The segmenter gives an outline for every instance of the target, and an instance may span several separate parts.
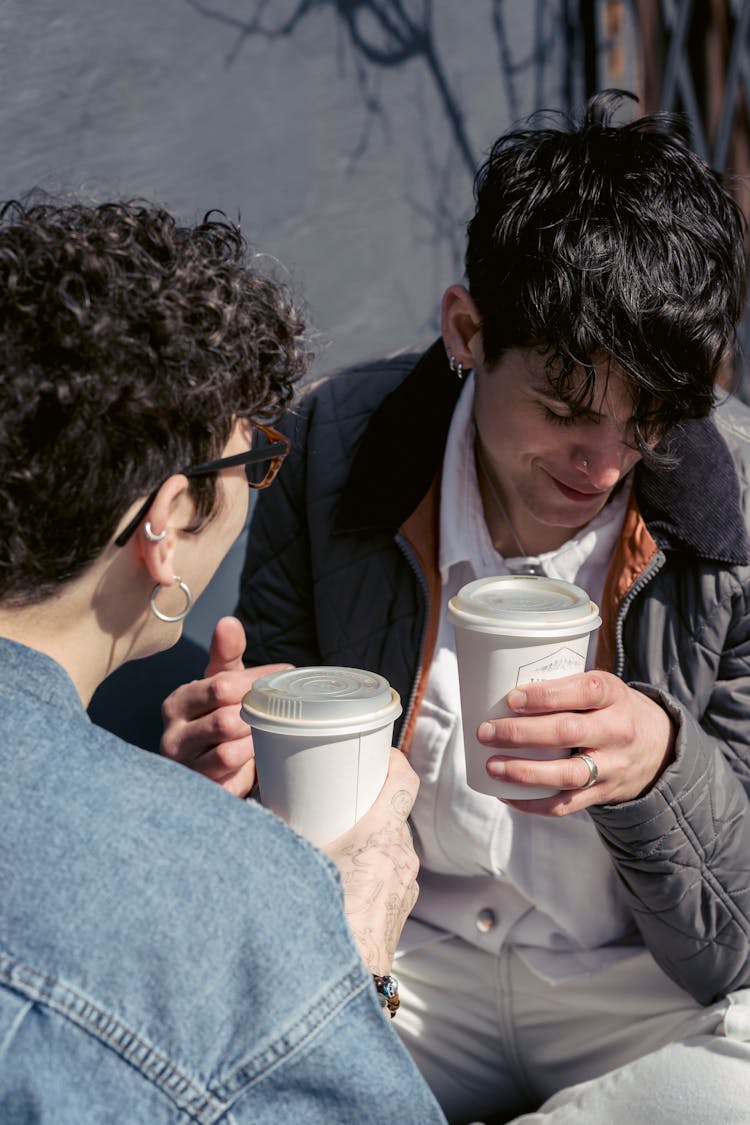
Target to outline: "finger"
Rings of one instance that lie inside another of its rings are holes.
[[[165,722],[165,728],[161,741],[161,752],[167,757],[187,764],[223,743],[241,742],[251,737],[250,727],[243,719],[237,701],[226,707],[215,707],[206,713],[188,721],[181,719]]]
[[[232,795],[241,798],[246,797],[254,787],[256,780],[254,761],[248,763],[239,770],[220,778],[215,779],[215,782]]]
[[[381,817],[385,809],[390,814],[394,814],[404,823],[410,814],[419,788],[419,778],[401,751],[391,748],[388,772],[380,793],[367,815],[373,814],[373,817]]]
[[[286,663],[279,663],[246,668],[245,670],[248,676],[247,683],[252,684],[258,679],[270,673],[293,668],[294,665]]]
[[[242,699],[257,677],[257,670],[242,669],[220,673],[207,679],[197,680],[176,689],[162,704],[162,715],[165,723],[190,722],[225,707],[233,707],[238,713]]]
[[[527,716],[515,715],[511,717],[484,721],[477,730],[477,740],[485,746],[506,750],[512,753],[513,749],[565,750],[581,746],[596,747],[621,740],[615,728],[614,716],[610,712],[592,710],[585,712],[572,711],[547,714],[538,713]]]
[[[532,683],[514,688],[506,697],[506,702],[512,711],[521,714],[536,714],[555,711],[583,711],[603,708],[613,703],[620,693],[623,682],[609,673],[593,671],[557,679]]]
[[[285,669],[292,666],[285,664],[274,664],[218,673],[212,677],[193,681],[178,688],[167,697],[162,706],[162,716],[165,727],[170,724],[189,723],[224,708],[234,708],[237,717],[244,696],[258,678],[268,673]]]
[[[377,800],[376,804],[388,805],[391,812],[395,812],[400,819],[406,820],[414,806],[419,788],[419,777],[408,763],[404,754],[395,747],[391,747],[388,765],[388,773]]]
[[[227,616],[220,619],[214,627],[209,650],[209,662],[205,670],[205,676],[210,677],[219,672],[241,670],[243,666],[243,657],[246,645],[246,637],[244,629],[241,623],[236,617]]]
[[[594,805],[608,803],[608,798],[600,793],[595,786],[590,789],[578,790],[563,790],[553,797],[527,800],[506,799],[502,802],[522,813],[544,816],[548,818],[558,818],[582,811]]]
[[[593,764],[592,768],[578,755],[544,761],[529,759],[505,757],[488,759],[486,766],[487,773],[491,778],[522,785],[549,787],[560,791],[594,789],[606,780],[601,774],[603,755],[587,749],[586,756]]]
[[[221,743],[188,760],[182,762],[212,780],[219,781],[243,769],[251,762],[254,774],[255,767],[254,752],[252,737],[248,734],[243,738]]]

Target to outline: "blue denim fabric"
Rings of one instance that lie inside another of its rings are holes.
[[[65,671],[48,657],[0,638],[0,1121],[5,1125],[44,1121],[62,1125],[197,1122],[390,1123],[397,1116],[414,1124],[445,1120],[379,1007],[369,975],[359,957],[343,917],[337,871],[327,859],[262,808],[238,800],[186,769],[133,747],[91,724]]]

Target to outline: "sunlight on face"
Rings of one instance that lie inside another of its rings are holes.
[[[571,406],[559,398],[550,384],[547,358],[537,350],[516,348],[508,350],[490,371],[477,364],[474,414],[478,437],[495,484],[502,497],[509,516],[524,543],[535,543],[535,551],[552,549],[599,514],[618,484],[641,458],[633,443],[633,402],[624,376],[606,360],[596,367],[593,392],[584,407]]]

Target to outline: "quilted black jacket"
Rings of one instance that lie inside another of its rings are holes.
[[[750,554],[746,529],[750,522],[750,410],[730,399],[709,419],[688,424],[674,438],[680,467],[655,473],[641,464],[636,469],[637,503],[659,550],[618,609],[615,671],[633,686],[660,700],[678,723],[676,758],[647,794],[636,801],[588,810],[614,862],[642,938],[664,970],[703,1004],[750,983]],[[424,574],[399,528],[428,490],[439,468],[450,419],[460,388],[438,343],[422,356],[404,355],[341,372],[308,388],[284,424],[294,449],[273,488],[259,497],[250,532],[238,612],[248,632],[247,663],[339,664],[374,669],[386,676],[407,703],[401,729],[408,715],[421,662],[429,607]]]

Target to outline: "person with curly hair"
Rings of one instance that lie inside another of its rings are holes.
[[[443,297],[441,338],[421,355],[400,354],[340,373],[307,390],[282,427],[295,446],[279,489],[260,500],[251,525],[237,621],[223,621],[214,639],[216,678],[179,689],[166,704],[165,752],[230,783],[243,733],[234,706],[211,709],[212,682],[220,681],[227,706],[243,692],[242,650],[249,665],[270,660],[359,665],[385,674],[408,702],[397,737],[422,781],[411,819],[421,863],[420,894],[397,963],[404,1011],[398,1029],[451,1121],[583,1122],[587,1125],[746,1120],[750,1094],[750,411],[716,385],[731,363],[746,281],[739,210],[716,175],[691,149],[681,119],[660,113],[616,123],[623,96],[612,91],[597,94],[577,121],[540,118],[499,137],[478,175],[466,257],[467,284],[450,285]],[[505,698],[509,717],[489,717],[476,731],[489,779],[556,791],[553,796],[503,800],[467,786],[454,632],[445,611],[462,585],[488,576],[532,573],[575,582],[600,606],[603,623],[586,672],[554,681],[522,685]],[[538,761],[523,758],[524,746],[542,751]]]
[[[425,1123],[445,1120],[393,1030],[371,975],[389,976],[393,937],[415,900],[417,863],[406,822],[417,788],[417,777],[394,749],[386,784],[371,811],[323,854],[255,803],[240,802],[196,773],[129,745],[91,723],[85,709],[96,687],[115,667],[175,644],[186,614],[247,520],[249,489],[266,489],[280,469],[290,443],[272,427],[309,362],[304,323],[293,296],[249,255],[237,226],[215,213],[188,227],[160,208],[137,201],[104,204],[31,200],[6,204],[0,215],[0,768],[3,777],[0,825],[0,1121],[69,1123],[217,1121],[391,1122],[393,1112],[381,1092],[384,1071]],[[367,916],[367,967],[346,919],[361,906],[350,889],[364,857],[376,881]]]

